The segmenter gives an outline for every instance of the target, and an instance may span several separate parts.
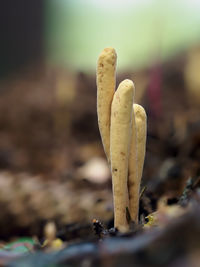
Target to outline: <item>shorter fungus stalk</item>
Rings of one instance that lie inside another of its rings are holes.
[[[137,148],[137,156],[138,162],[137,160],[138,170],[138,178],[139,182],[141,181],[143,170],[145,156],[146,150],[146,146],[147,128],[147,118],[145,110],[141,105],[135,104],[134,105],[134,110],[136,126],[136,130]]]
[[[130,150],[129,160],[128,169],[128,181],[129,201],[129,210],[130,216],[132,221],[136,222],[137,221],[138,213],[138,198],[139,194],[138,177],[138,160],[137,141],[137,134],[135,116],[134,108],[133,107],[132,114],[132,132]]]
[[[129,160],[129,175],[128,179],[129,195],[129,202],[130,200],[129,206],[130,204],[129,210],[132,221],[136,222],[137,224],[138,218],[139,204],[140,186],[142,175],[145,156],[146,146],[147,124],[146,113],[144,109],[141,105],[135,104],[133,106],[133,111],[132,138],[130,155]]]

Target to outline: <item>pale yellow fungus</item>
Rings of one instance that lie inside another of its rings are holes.
[[[131,218],[131,220],[135,221],[137,223],[138,219],[139,203],[140,189],[140,185],[142,176],[145,154],[146,148],[146,144],[147,124],[146,113],[144,109],[141,105],[135,104],[133,105],[132,134],[131,147],[129,159],[129,175],[128,179],[129,197],[129,210]]]
[[[129,227],[127,220],[127,207],[129,210],[130,216],[132,221],[138,222],[139,198],[140,185],[143,169],[145,155],[147,127],[146,122],[146,114],[144,109],[141,105],[133,104],[134,90],[134,85],[132,81],[127,79],[120,83],[115,93],[115,87],[116,79],[115,75],[117,54],[113,48],[105,48],[99,56],[97,70],[97,111],[99,128],[104,149],[109,163],[111,167],[113,190],[114,214],[114,226],[121,232],[127,231]]]
[[[127,79],[120,83],[119,87],[115,93],[112,104],[111,115],[110,142],[110,154],[111,164],[112,178],[113,190],[114,212],[114,223],[115,227],[122,231],[128,230],[128,225],[126,215],[126,209],[128,206],[128,189],[127,184],[128,166],[128,162],[130,146],[130,142],[132,127],[132,116],[133,96],[134,86],[132,81]]]
[[[113,96],[115,91],[116,79],[116,73],[115,75],[116,68],[116,64],[117,56],[115,50],[110,47],[104,49],[100,55],[98,60],[97,67],[97,107],[98,123],[102,141],[105,152],[109,163],[110,161],[110,125],[111,107]]]

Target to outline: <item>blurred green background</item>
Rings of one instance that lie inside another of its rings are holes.
[[[107,1],[105,0],[46,0],[46,43],[48,59],[53,63],[64,64],[76,69],[88,71],[94,71],[97,56],[104,47],[112,46],[117,50],[118,56],[118,66],[120,70],[127,69],[131,67],[139,68],[151,65],[155,58],[165,60],[187,49],[189,45],[196,43],[200,40],[200,18],[199,14],[200,8],[200,1],[196,0],[131,0],[120,0],[116,1],[112,0]]]

